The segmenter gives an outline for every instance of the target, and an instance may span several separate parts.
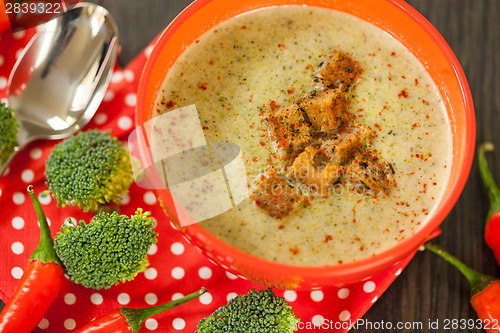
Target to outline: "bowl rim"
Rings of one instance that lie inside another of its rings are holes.
[[[474,108],[471,94],[465,74],[457,58],[445,40],[433,25],[418,11],[402,0],[378,0],[391,4],[396,7],[416,23],[433,41],[442,53],[453,72],[459,87],[465,114],[465,143],[464,152],[459,171],[460,175],[454,183],[448,186],[448,195],[442,198],[439,204],[440,210],[431,217],[409,237],[395,245],[373,256],[347,263],[321,266],[305,266],[274,262],[245,252],[222,241],[197,224],[193,224],[183,228],[189,239],[196,238],[200,235],[204,240],[215,252],[228,254],[229,263],[245,262],[247,265],[249,260],[253,262],[252,266],[257,267],[259,271],[264,273],[290,275],[306,279],[321,281],[334,281],[346,283],[358,280],[364,277],[369,277],[397,263],[404,258],[411,255],[430,237],[439,232],[439,226],[450,212],[457,201],[466,184],[473,162],[476,134]],[[192,15],[214,0],[195,0],[180,13],[162,32],[147,61],[141,76],[137,96],[136,123],[138,127],[144,123],[144,113],[140,111],[146,104],[146,91],[152,70],[163,48],[173,33]],[[236,273],[240,272],[232,266],[221,265]],[[161,196],[156,189],[155,194]],[[294,1],[290,0],[292,6]]]

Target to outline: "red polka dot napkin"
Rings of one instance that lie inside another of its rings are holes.
[[[119,306],[140,307],[164,303],[195,291],[204,285],[209,291],[198,299],[147,320],[141,332],[193,332],[199,320],[212,312],[237,294],[247,293],[250,289],[262,287],[236,276],[213,264],[186,241],[179,231],[175,229],[157,203],[153,192],[132,185],[129,194],[124,196],[121,210],[123,214],[132,215],[139,206],[150,211],[158,223],[158,243],[149,250],[151,266],[133,281],[125,283],[107,290],[90,290],[66,280],[57,298],[36,329],[40,332],[68,332],[80,327],[95,318]],[[34,143],[18,155],[10,166],[8,174],[0,179],[0,210],[2,214],[0,222],[0,298],[5,301],[9,298],[22,274],[28,258],[38,243],[39,233],[36,216],[31,201],[26,193],[26,186],[33,183],[38,194],[46,189],[44,177],[45,162],[55,143],[46,141]],[[299,332],[331,331],[344,333],[349,324],[361,317],[401,272],[411,258],[407,258],[386,271],[364,280],[339,288],[333,287],[309,291],[276,290],[277,294],[285,297],[301,320]],[[124,69],[117,69],[100,108],[86,129],[95,128],[112,131],[115,136],[125,140],[134,128],[134,111],[139,78],[151,47],[151,45]],[[0,35],[0,98],[5,98],[8,76],[18,56],[35,31],[31,30],[15,33],[5,32]],[[93,215],[72,207],[63,209],[57,208],[55,199],[39,197],[54,234],[67,219],[89,221]],[[323,326],[314,328],[314,324]]]

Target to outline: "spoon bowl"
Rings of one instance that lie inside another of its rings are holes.
[[[9,79],[7,91],[9,104],[13,109],[20,126],[17,138],[17,146],[13,154],[0,168],[1,175],[16,153],[20,151],[31,141],[39,139],[62,139],[70,136],[85,126],[95,113],[103,98],[110,81],[116,58],[118,42],[118,30],[115,22],[106,9],[93,3],[80,3],[61,15],[38,27],[38,31],[26,47],[16,63]]]

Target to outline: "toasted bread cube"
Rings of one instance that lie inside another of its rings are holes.
[[[300,189],[290,184],[288,180],[284,175],[273,169],[272,169],[265,172],[256,179],[256,183],[253,190],[250,195],[250,199],[255,201],[256,205],[260,208],[266,211],[269,216],[280,219],[284,218],[297,209],[304,200],[304,195]]]
[[[356,83],[361,75],[363,70],[360,64],[349,57],[345,54],[336,50],[332,55],[327,63],[321,71],[320,74],[323,80],[324,85],[328,87],[339,88],[344,92],[348,92]]]
[[[310,133],[310,125],[306,121],[302,113],[297,104],[293,104],[279,110],[274,114],[268,116],[266,120],[270,134],[271,139],[275,141],[277,150],[282,156],[286,156],[290,154],[295,154],[300,152],[312,141],[312,137]]]
[[[334,161],[340,164],[345,163],[354,157],[355,154],[361,150],[371,136],[371,131],[361,126],[354,128],[348,129],[338,134],[336,138],[322,141],[320,148],[320,151],[323,157],[328,160]]]
[[[330,162],[321,168],[315,165],[315,156],[318,150],[312,146],[309,146],[296,158],[288,170],[288,175],[293,178],[308,186],[312,193],[318,194],[322,196],[327,196],[329,187],[339,178],[340,170],[340,166],[334,162]]]
[[[318,131],[329,131],[337,128],[342,124],[347,106],[347,100],[345,94],[337,89],[328,89],[316,93],[305,98],[299,105],[301,109],[305,111],[313,128]]]
[[[354,183],[362,184],[375,192],[383,192],[387,194],[390,192],[390,188],[396,184],[394,177],[394,170],[391,164],[386,162],[380,158],[367,151],[364,151],[357,154],[351,163],[347,166],[345,174],[346,178]]]

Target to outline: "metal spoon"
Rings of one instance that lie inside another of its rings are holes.
[[[118,32],[116,24],[106,9],[93,3],[80,3],[60,16],[38,27],[38,31],[20,56],[9,78],[7,91],[9,104],[13,109],[20,126],[17,137],[18,146],[6,162],[0,166],[0,175],[2,175],[12,158],[29,143],[38,139],[59,139],[69,137],[88,123],[98,108],[109,84],[116,60]]]

